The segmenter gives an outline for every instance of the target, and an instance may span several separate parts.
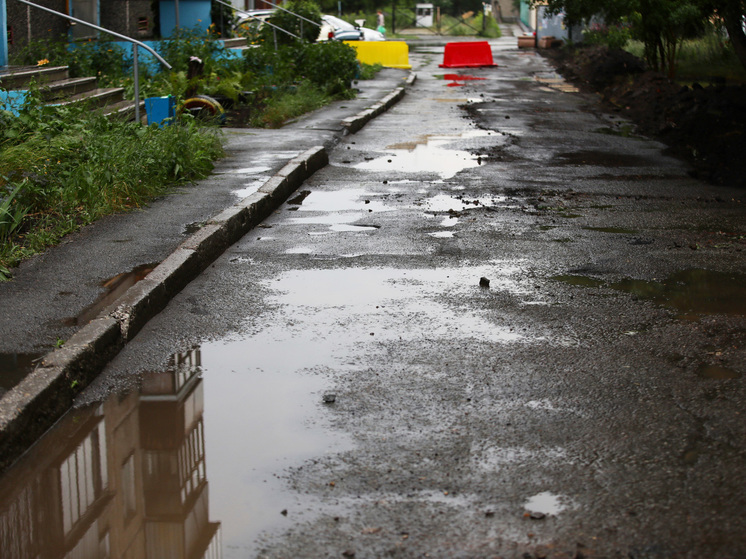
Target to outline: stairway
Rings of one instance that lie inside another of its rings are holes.
[[[92,108],[100,108],[104,114],[119,117],[125,120],[133,120],[135,113],[135,101],[124,99],[124,88],[99,88],[95,77],[70,78],[67,66],[57,67],[10,67],[4,70],[0,70],[0,87],[10,92],[17,91],[24,91],[33,80],[40,88],[42,96],[45,102],[51,104],[63,104],[81,102],[89,103]],[[144,103],[141,99],[140,104],[142,109]]]

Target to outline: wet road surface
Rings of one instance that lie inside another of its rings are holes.
[[[330,163],[260,227],[242,239],[145,328],[79,401],[79,406],[0,483],[0,536],[5,557],[29,557],[63,551],[75,557],[192,557],[743,557],[746,553],[746,433],[744,427],[746,232],[741,191],[707,186],[688,177],[685,165],[665,155],[661,144],[629,134],[627,122],[599,111],[594,97],[577,93],[533,53],[503,49],[495,44],[496,68],[458,72],[485,80],[446,80],[441,47],[411,55],[419,78],[401,103],[330,153]]]

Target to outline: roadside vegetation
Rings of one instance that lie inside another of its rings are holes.
[[[183,110],[168,127],[148,126],[105,117],[83,105],[44,105],[39,90],[32,87],[18,115],[0,104],[0,280],[7,279],[18,262],[58,242],[63,236],[103,216],[141,206],[174,186],[208,176],[214,160],[222,156],[220,133],[215,123]],[[282,40],[276,49],[266,30],[255,30],[254,47],[238,55],[224,47],[213,30],[208,35],[194,30],[184,30],[159,44],[158,51],[174,68],[167,73],[152,65],[141,64],[140,97],[175,96],[178,105],[193,95],[212,95],[228,108],[229,126],[280,127],[289,120],[334,100],[354,97],[353,82],[357,79],[372,78],[380,67],[360,67],[353,48],[338,42],[313,44],[309,41]],[[70,46],[66,41],[30,43],[12,62],[21,65],[68,65],[72,76],[96,76],[101,86],[121,86],[134,98],[132,60],[118,44],[100,39]],[[304,0],[287,6],[317,20],[321,13],[314,3]],[[314,32],[313,39],[318,35],[318,29],[307,25]]]
[[[676,76],[681,63],[706,65],[714,60],[718,65],[729,58],[737,60],[746,68],[746,5],[740,0],[532,0],[533,5],[545,5],[549,14],[563,13],[567,26],[582,25],[588,27],[583,38],[584,43],[604,44],[612,48],[623,48],[633,41],[637,41],[637,52],[642,55],[651,70],[664,72],[671,80]]]

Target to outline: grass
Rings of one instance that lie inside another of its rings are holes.
[[[701,38],[684,41],[681,48],[676,77],[677,83],[688,84],[695,82],[705,84],[721,82],[746,84],[746,70],[736,56],[732,48],[715,30]],[[636,56],[643,58],[644,54],[644,47],[642,42],[636,41],[630,41],[624,49]]]
[[[320,88],[308,82],[304,82],[295,88],[273,95],[267,99],[256,116],[252,116],[252,125],[257,127],[278,128],[289,121],[306,113],[322,107],[331,101],[331,97]]]
[[[85,109],[36,106],[21,114],[26,127],[5,127],[6,137],[0,139],[0,279],[7,279],[10,270],[23,259],[38,253],[55,244],[64,236],[105,215],[142,206],[155,196],[161,195],[175,185],[208,176],[214,161],[223,154],[217,129],[205,127],[187,115],[172,125],[161,128],[113,120]],[[0,120],[12,121],[7,113],[0,112]],[[8,130],[15,132],[8,138]]]

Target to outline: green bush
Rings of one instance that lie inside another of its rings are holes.
[[[303,50],[303,54],[299,64],[302,75],[313,83],[323,88],[329,95],[336,95],[343,94],[350,89],[352,81],[360,72],[355,49],[342,42],[334,41],[320,43],[306,46]]]
[[[213,161],[223,153],[215,128],[204,128],[187,115],[173,125],[162,128],[108,118],[86,106],[46,106],[41,103],[37,92],[32,90],[19,116],[15,117],[0,106],[0,117],[3,127],[0,137],[0,280],[7,276],[7,270],[20,260],[55,243],[64,235],[104,215],[144,204],[153,196],[161,194],[174,184],[204,177],[211,171]]]

